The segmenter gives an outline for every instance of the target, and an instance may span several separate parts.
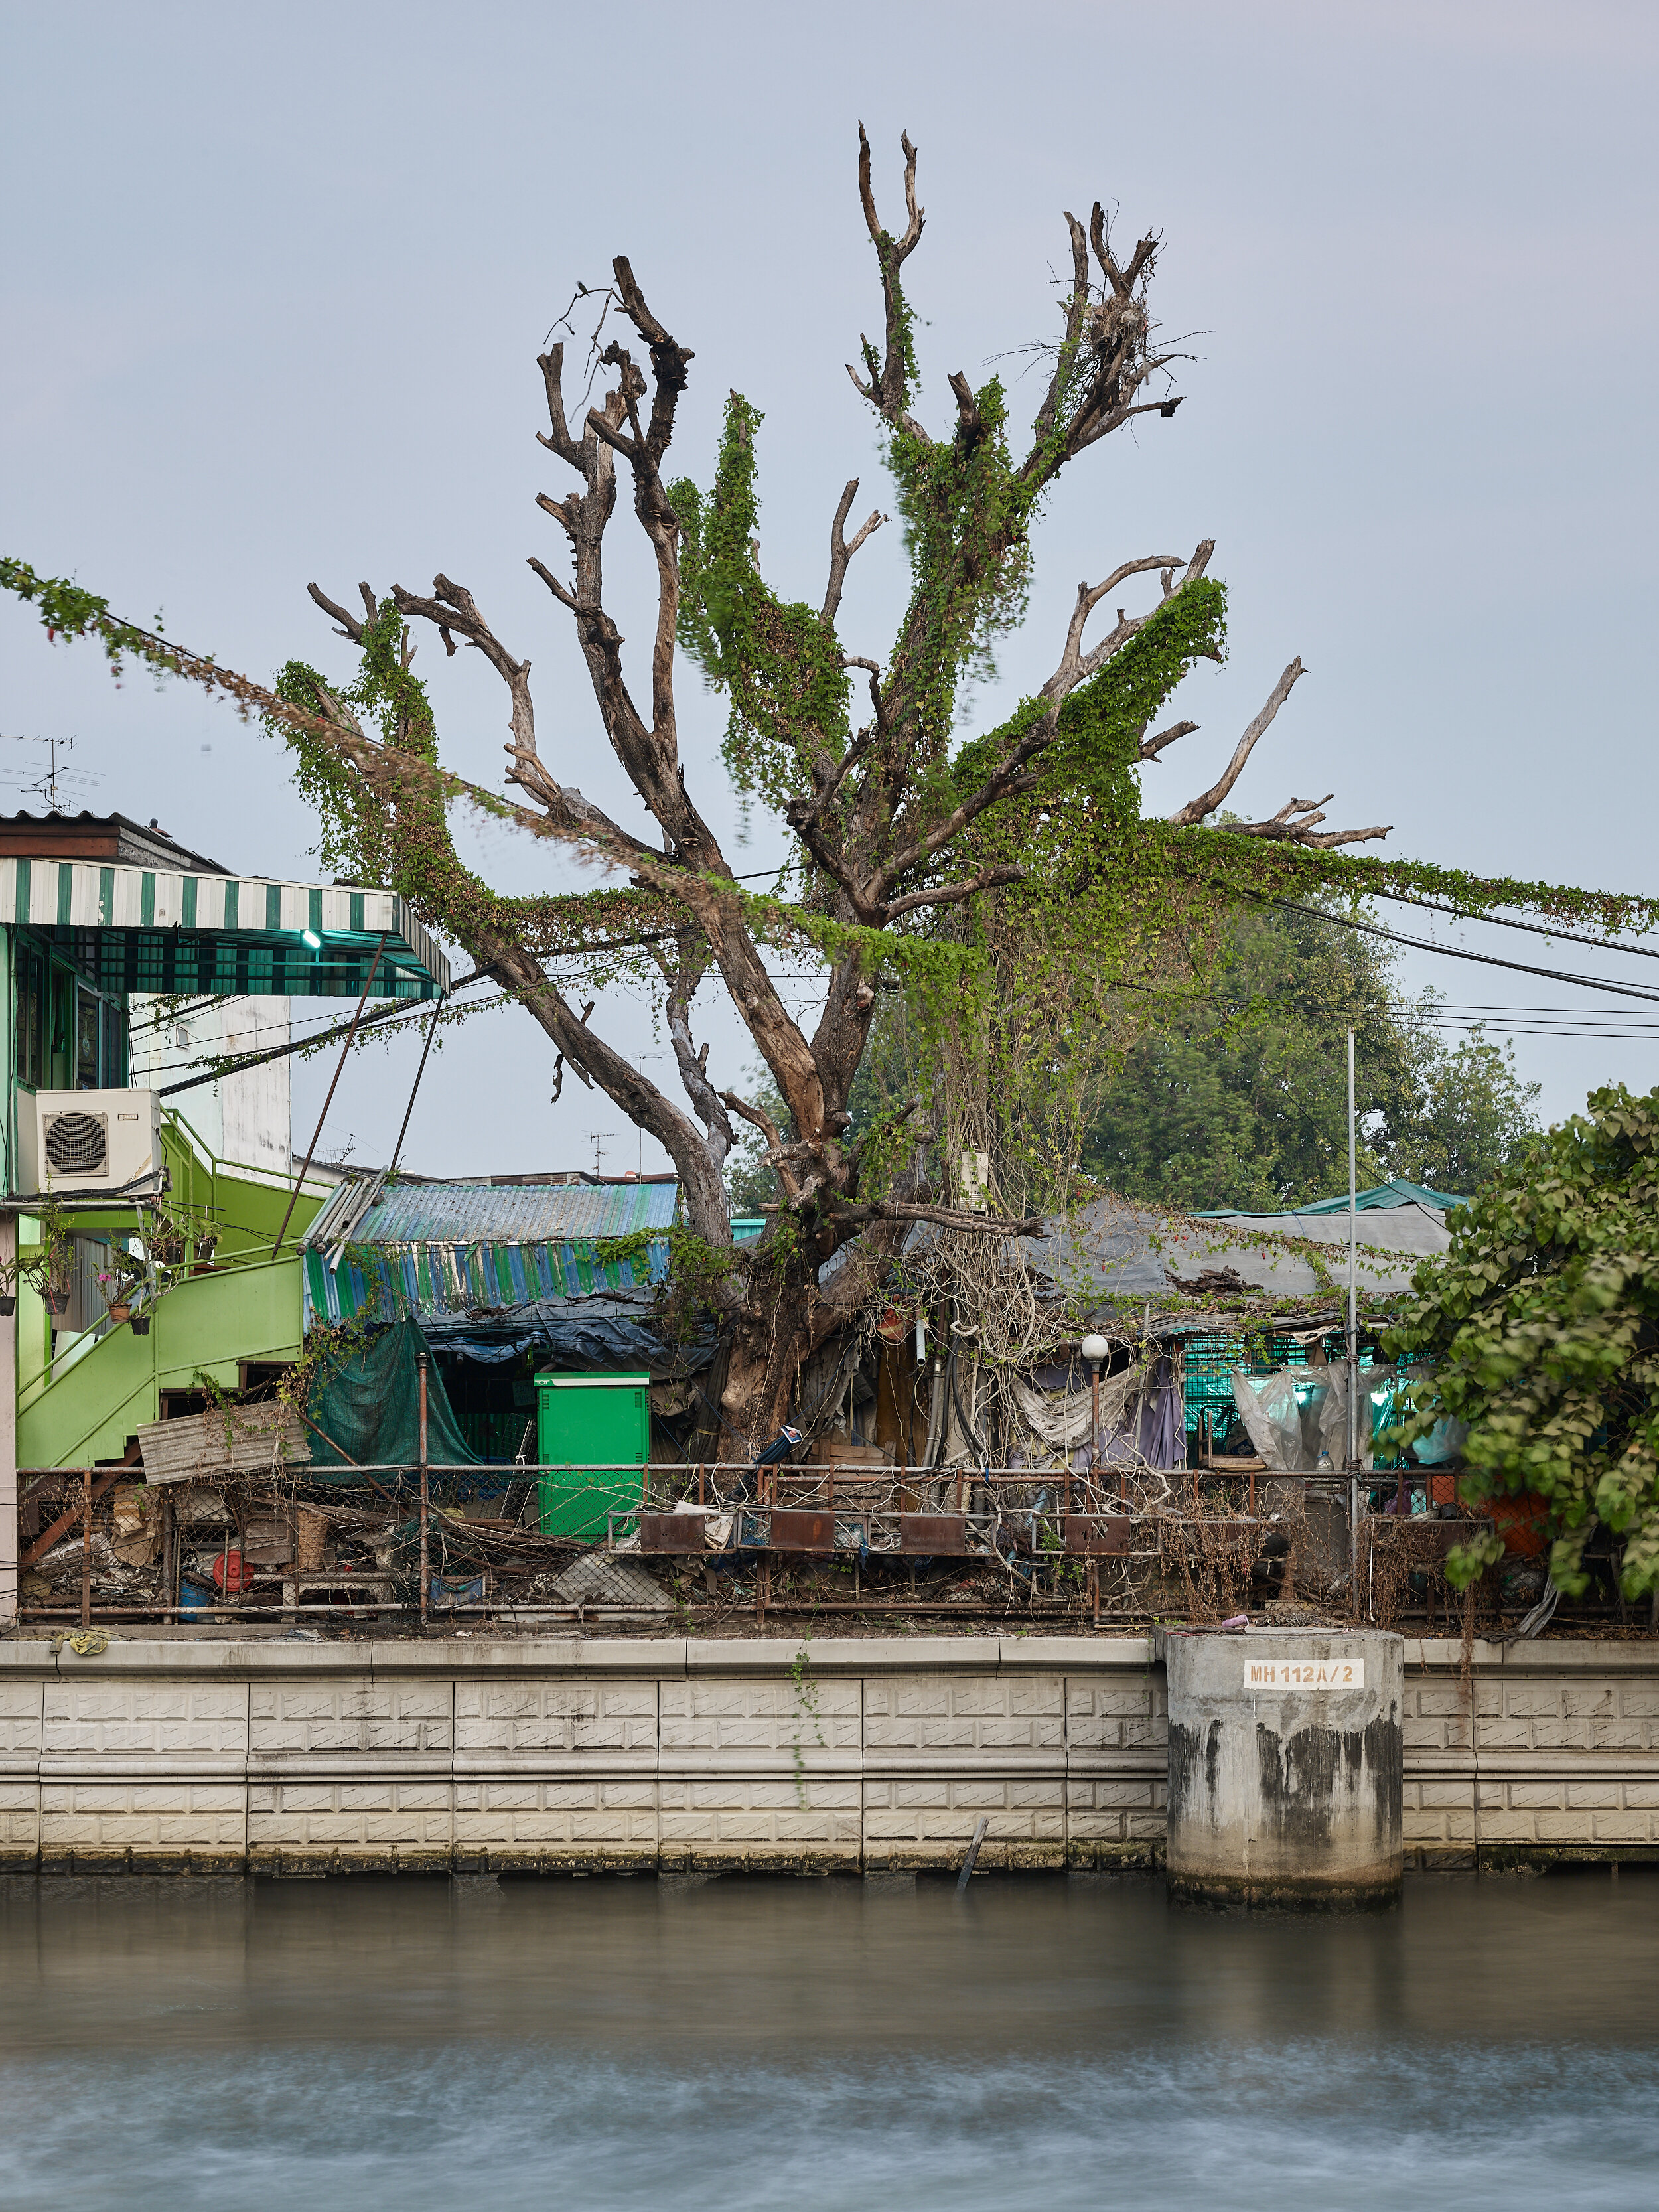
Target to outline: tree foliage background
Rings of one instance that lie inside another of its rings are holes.
[[[1237,915],[1228,930],[1212,982],[1176,1018],[1167,1018],[1131,1044],[1103,1091],[1081,1152],[1084,1170],[1124,1198],[1177,1208],[1232,1207],[1264,1212],[1330,1196],[1347,1186],[1346,1029],[1356,1030],[1356,1092],[1360,1132],[1357,1171],[1362,1187],[1396,1176],[1452,1194],[1469,1194],[1511,1161],[1536,1132],[1537,1085],[1520,1082],[1510,1054],[1478,1029],[1451,1048],[1434,1024],[1437,999],[1431,990],[1407,999],[1397,985],[1398,954],[1377,939],[1281,909],[1255,907]]]
[[[1346,1031],[1355,1028],[1361,1187],[1397,1176],[1446,1192],[1468,1194],[1516,1158],[1540,1130],[1534,1108],[1540,1086],[1519,1080],[1510,1054],[1478,1027],[1450,1046],[1436,1026],[1441,1001],[1431,989],[1408,997],[1399,987],[1400,955],[1385,942],[1342,926],[1345,909],[1329,899],[1330,923],[1270,905],[1248,906],[1224,929],[1203,983],[1184,994],[1170,988],[1152,1019],[1139,1005],[1121,1009],[1120,1030],[1103,1034],[1070,1163],[1087,1188],[1100,1185],[1132,1201],[1181,1211],[1225,1206],[1266,1212],[1330,1196],[1346,1187],[1347,1170]],[[855,1126],[890,1110],[922,1077],[902,1000],[878,1024],[852,1099]],[[751,1214],[778,1202],[779,1188],[757,1135],[738,1144],[727,1167],[734,1210]],[[1078,977],[1057,1030],[1076,1066],[1087,975]],[[1014,1130],[1019,1102],[1004,1097],[999,1155],[1035,1145],[1032,1132]],[[1030,1104],[1052,1120],[1065,1086],[1051,1082]],[[1057,1158],[1065,1152],[1065,1128],[1049,1126],[1047,1147]]]

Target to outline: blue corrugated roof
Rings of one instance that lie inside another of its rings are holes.
[[[594,1248],[602,1240],[666,1231],[674,1224],[678,1185],[666,1182],[544,1186],[404,1185],[390,1188],[350,1232],[349,1251],[336,1271],[325,1265],[331,1240],[325,1211],[307,1234],[302,1259],[306,1321],[337,1322],[366,1310],[377,1320],[468,1315],[477,1310],[588,1296],[662,1280],[668,1268],[666,1235],[653,1235],[641,1260],[604,1256]]]

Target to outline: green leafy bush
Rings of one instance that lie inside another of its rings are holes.
[[[1449,1218],[1450,1250],[1417,1271],[1413,1304],[1387,1341],[1395,1358],[1431,1364],[1390,1441],[1412,1442],[1444,1416],[1468,1423],[1462,1492],[1469,1504],[1531,1492],[1547,1502],[1553,1576],[1565,1594],[1579,1595],[1588,1584],[1583,1551],[1599,1523],[1623,1541],[1622,1589],[1634,1598],[1659,1584],[1659,1090],[1641,1097],[1618,1085],[1592,1093],[1586,1113],[1550,1130]],[[1501,1542],[1487,1536],[1455,1552],[1449,1566],[1464,1584],[1501,1555]]]

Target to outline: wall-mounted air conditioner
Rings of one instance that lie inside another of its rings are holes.
[[[154,1091],[109,1090],[19,1093],[17,1193],[26,1194],[103,1192],[147,1194],[159,1188],[164,1163],[160,1141],[159,1095]]]

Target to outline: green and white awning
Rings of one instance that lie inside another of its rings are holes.
[[[362,993],[384,935],[384,946],[370,992],[373,999],[423,1000],[447,992],[451,980],[448,961],[401,897],[389,891],[173,872],[89,861],[17,859],[0,861],[0,924],[26,925],[49,935],[55,930],[94,933],[96,942],[87,951],[101,988],[112,992],[353,998]]]

